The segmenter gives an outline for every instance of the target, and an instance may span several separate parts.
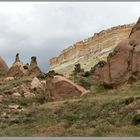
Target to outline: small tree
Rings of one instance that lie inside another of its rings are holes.
[[[81,72],[81,65],[79,63],[75,65],[74,71],[78,73]]]
[[[84,72],[84,69],[81,69],[81,64],[79,63],[75,65],[73,72],[74,75],[79,73]]]
[[[91,66],[90,72],[93,73],[95,72],[96,68],[100,68],[104,67],[107,63],[106,61],[99,61],[99,62],[92,67]]]

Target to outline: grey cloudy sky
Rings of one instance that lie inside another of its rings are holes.
[[[0,54],[5,60],[10,67],[14,61],[16,53],[19,52],[22,62],[25,63],[30,62],[30,56],[37,56],[39,66],[40,66],[43,71],[47,71],[49,64],[49,59],[60,54],[61,50],[68,47],[76,42],[87,38],[91,36],[95,33],[110,27],[122,24],[136,22],[140,14],[140,2],[0,2]]]

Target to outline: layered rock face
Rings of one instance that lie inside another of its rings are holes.
[[[0,59],[0,71],[3,72],[7,73],[8,69],[8,67],[6,63],[2,58],[1,56]]]
[[[130,34],[128,38],[120,42],[114,50],[107,58],[107,64],[102,68],[97,69],[96,72],[98,74],[103,85],[110,87],[116,87],[124,84],[131,83],[132,83],[140,79],[140,17],[139,19],[135,25],[132,29]]]
[[[30,65],[28,64],[25,65],[20,61],[19,54],[17,54],[15,60],[14,64],[12,66],[9,70],[7,75],[10,77],[16,77],[29,76],[27,75],[34,76],[39,76],[41,73],[41,71],[37,64],[36,57],[31,57],[31,63]]]
[[[106,60],[107,57],[110,52],[112,52],[116,45],[122,40],[128,38],[129,35],[134,24],[127,24],[129,25],[124,25],[115,27],[105,30],[102,31],[98,33],[95,33],[94,36],[87,39],[83,41],[78,42],[72,46],[67,49],[63,50],[59,56],[51,59],[50,62],[50,70],[55,70],[55,71],[64,75],[67,76],[73,71],[74,67],[75,64],[80,63],[82,68],[83,68],[86,70],[90,70],[90,68],[102,60]]]

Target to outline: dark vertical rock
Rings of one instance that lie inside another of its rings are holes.
[[[19,53],[17,53],[16,56],[15,63],[18,62],[20,62]]]

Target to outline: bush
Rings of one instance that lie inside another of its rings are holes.
[[[38,103],[42,104],[46,102],[45,97],[46,96],[39,94],[41,95],[36,96],[36,98],[35,98]]]
[[[2,71],[0,71],[0,77],[6,77],[7,75],[7,73]]]
[[[56,75],[56,72],[53,70],[49,71],[49,72],[45,74],[45,77],[52,77]]]
[[[132,120],[132,122],[135,126],[136,125],[140,124],[140,114],[135,114]]]
[[[42,80],[43,79],[45,79],[46,75],[47,74],[43,73],[37,77]]]
[[[87,77],[91,75],[92,74],[88,71],[87,71],[81,76],[86,77]]]
[[[127,105],[133,102],[134,101],[134,97],[130,97],[128,98],[127,98],[122,102],[126,103],[124,104]]]
[[[84,72],[84,69],[81,69],[81,64],[79,63],[77,64],[76,64],[73,71],[73,75],[75,75],[79,73]]]
[[[92,67],[91,66],[90,72],[93,73],[95,72],[96,68],[100,68],[104,67],[107,63],[106,61],[99,61],[99,62]]]
[[[78,83],[82,86],[87,89],[91,89],[89,88],[93,85],[91,83],[83,79],[80,79]]]

